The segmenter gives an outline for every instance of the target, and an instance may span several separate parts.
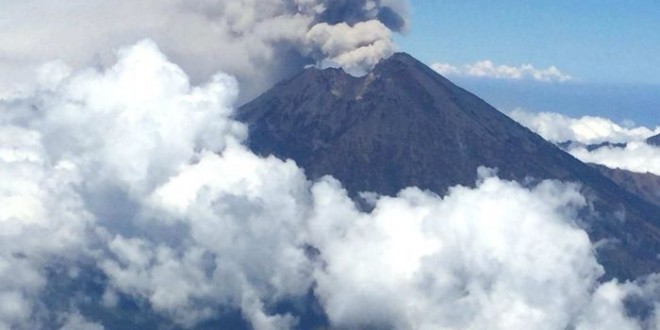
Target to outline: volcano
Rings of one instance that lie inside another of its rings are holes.
[[[340,180],[353,197],[364,191],[394,195],[403,188],[413,185],[442,195],[453,185],[475,186],[478,167],[485,166],[497,169],[499,177],[531,184],[544,178],[581,183],[583,193],[592,207],[582,213],[583,225],[593,242],[608,242],[597,250],[599,260],[606,270],[606,278],[631,279],[660,270],[660,208],[623,189],[593,168],[579,161],[500,112],[476,96],[457,86],[408,54],[398,53],[382,61],[366,76],[354,77],[338,69],[307,69],[290,79],[280,83],[238,110],[238,119],[248,124],[250,132],[249,145],[258,154],[294,159],[312,179],[330,175]]]

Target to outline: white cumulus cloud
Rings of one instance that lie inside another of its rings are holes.
[[[495,177],[481,177],[483,181],[475,190],[456,186],[442,201],[435,195],[412,188],[402,191],[397,198],[382,197],[371,214],[361,214],[353,208],[345,195],[339,194],[332,182],[314,187],[318,207],[323,206],[317,217],[312,219],[313,233],[320,236],[318,245],[328,265],[318,274],[318,290],[330,318],[338,327],[359,328],[374,325],[381,328],[412,329],[510,329],[523,327],[533,329],[561,329],[571,323],[589,301],[590,291],[602,269],[595,261],[592,248],[586,233],[567,222],[568,217],[556,208],[585,203],[583,197],[572,187],[548,181],[529,191],[515,183],[503,181]],[[326,226],[334,220],[344,225],[341,231],[333,230],[329,236]],[[341,217],[350,217],[352,221],[344,221]]]
[[[611,325],[623,329],[637,329],[658,319],[654,309],[644,321],[627,314],[624,299],[635,296],[648,304],[658,304],[656,275],[631,283],[598,282],[603,270],[596,260],[596,251],[576,216],[586,203],[576,184],[548,180],[531,187],[500,179],[483,167],[476,188],[453,187],[445,197],[414,188],[405,189],[395,197],[373,195],[373,212],[360,211],[337,180],[327,177],[312,183],[294,162],[255,155],[242,144],[247,135],[244,125],[232,119],[232,104],[238,94],[236,80],[224,74],[214,74],[207,83],[191,84],[187,74],[163,55],[153,42],[143,41],[117,52],[118,62],[105,69],[70,70],[59,64],[43,70],[46,76],[38,84],[11,99],[0,100],[0,227],[0,328],[100,328],[104,324],[72,306],[56,317],[39,317],[50,312],[43,295],[52,280],[45,271],[54,264],[70,273],[86,270],[77,266],[78,260],[90,260],[107,279],[104,298],[97,302],[99,308],[116,308],[120,296],[137,299],[154,312],[187,328],[214,318],[222,310],[235,310],[254,329],[295,329],[300,318],[299,310],[275,308],[285,301],[299,307],[312,295],[331,327],[347,328],[444,329],[520,328],[541,329],[588,329]]]
[[[456,66],[451,64],[438,62],[431,64],[431,68],[443,75],[452,76],[461,76],[485,78],[518,80],[525,79],[547,82],[564,82],[572,80],[573,77],[562,72],[554,66],[544,69],[539,69],[530,64],[524,64],[520,66],[498,65],[489,60],[484,60],[473,63],[460,66]]]

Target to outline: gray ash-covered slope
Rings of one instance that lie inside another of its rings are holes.
[[[651,145],[658,146],[660,146],[660,134],[653,136],[647,139],[646,142]]]
[[[369,191],[392,195],[409,186],[415,186],[442,194],[456,184],[474,186],[479,165],[497,168],[499,177],[520,180],[531,177],[538,179],[557,179],[583,182],[583,191],[594,203],[595,212],[584,212],[591,215],[586,225],[593,241],[608,239],[611,244],[599,251],[600,262],[605,265],[608,276],[631,278],[660,270],[660,209],[627,192],[599,173],[515,122],[476,96],[458,87],[409,55],[400,53],[380,62],[372,72],[361,78],[353,77],[338,69],[307,69],[296,76],[277,85],[239,110],[239,118],[250,125],[250,147],[258,153],[293,159],[314,179],[329,174],[340,180],[350,193]]]

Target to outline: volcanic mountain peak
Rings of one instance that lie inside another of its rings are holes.
[[[251,124],[251,146],[257,151],[294,159],[314,177],[330,173],[340,179],[350,191],[372,191],[393,195],[401,189],[412,185],[442,193],[450,186],[457,184],[473,185],[476,177],[476,169],[482,165],[498,167],[504,176],[521,179],[529,175],[541,178],[558,176],[548,174],[544,153],[549,149],[551,154],[559,151],[470,93],[456,86],[407,54],[398,53],[381,62],[367,76],[355,78],[338,69],[308,69],[297,76],[279,85],[240,109],[240,118]],[[535,157],[520,157],[520,153],[532,153]],[[437,176],[439,168],[443,168],[443,175]],[[560,178],[570,177],[567,173],[561,173]],[[571,158],[563,153],[558,157]]]
[[[660,271],[660,209],[621,188],[612,181],[512,120],[482,100],[452,83],[409,55],[400,53],[382,61],[365,77],[353,77],[338,69],[308,69],[276,86],[240,109],[238,115],[250,128],[249,146],[257,153],[293,159],[314,179],[329,174],[340,180],[353,197],[364,191],[393,195],[409,185],[443,194],[456,184],[474,186],[479,166],[497,168],[499,177],[516,180],[557,179],[583,183],[583,191],[596,210],[588,215],[588,230],[593,242],[605,239],[617,243],[617,248],[600,251],[600,258],[609,275],[623,279]],[[620,221],[621,210],[625,210],[626,221]]]

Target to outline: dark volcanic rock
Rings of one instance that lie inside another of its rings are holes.
[[[603,148],[610,148],[614,149],[617,148],[622,149],[627,147],[628,143],[621,143],[603,142],[595,144],[585,144],[575,141],[570,140],[566,141],[557,143],[557,146],[563,150],[568,152],[572,149],[577,148],[584,148],[590,152]]]
[[[569,140],[567,141],[557,143],[558,147],[567,152],[571,151],[572,149],[579,148],[583,148],[590,152],[603,148],[618,149],[624,149],[629,145],[626,143],[620,143],[604,142],[592,144],[586,144]]]
[[[651,145],[660,146],[660,134],[653,136],[647,139],[646,142]]]
[[[393,195],[406,186],[416,186],[442,194],[451,186],[459,184],[474,186],[478,166],[496,167],[501,178],[523,180],[528,177],[583,182],[583,192],[593,203],[596,212],[585,212],[587,229],[593,241],[609,239],[608,247],[598,251],[600,260],[605,266],[610,277],[630,278],[660,270],[660,209],[623,189],[591,167],[587,166],[504,115],[479,98],[455,85],[407,54],[397,54],[381,62],[367,77],[355,78],[337,69],[308,69],[291,79],[281,83],[239,110],[239,118],[250,125],[250,147],[258,153],[294,159],[313,179],[328,174],[338,178],[353,195],[363,190]]]
[[[621,149],[626,148],[627,144],[628,143],[620,143],[602,142],[602,143],[587,145],[586,148],[589,152],[597,150],[605,147],[610,148],[617,148]]]

